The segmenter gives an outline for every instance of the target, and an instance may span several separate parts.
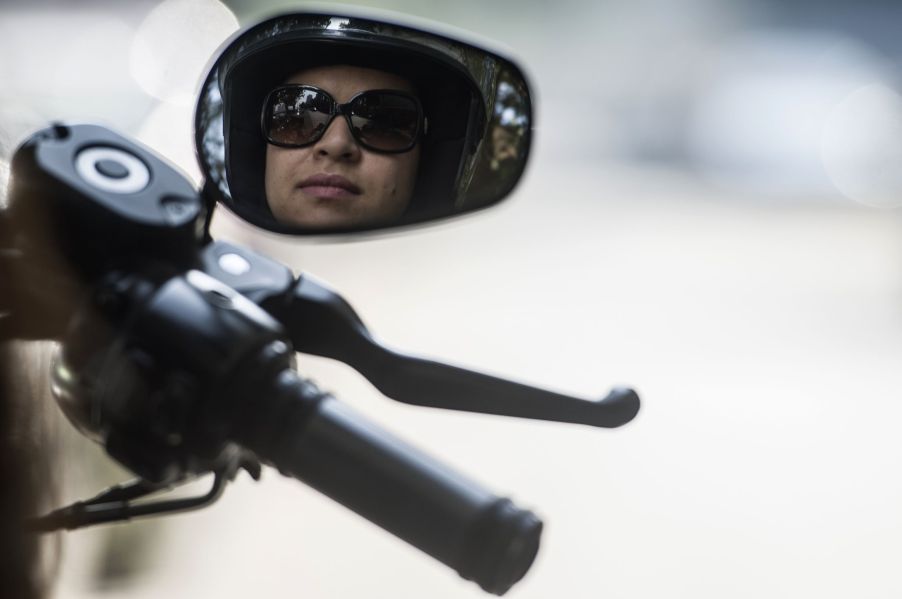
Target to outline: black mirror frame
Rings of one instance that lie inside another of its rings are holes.
[[[499,202],[510,194],[524,174],[530,152],[534,125],[533,99],[528,79],[519,65],[481,40],[471,41],[474,36],[430,23],[419,23],[403,15],[381,11],[365,11],[353,6],[353,10],[316,10],[275,14],[237,32],[225,42],[212,60],[200,88],[195,114],[195,141],[199,166],[205,177],[204,192],[211,209],[220,203],[240,218],[258,227],[280,234],[310,236],[325,236],[338,234],[391,231],[424,225],[436,220],[454,219],[480,211]],[[456,184],[454,211],[424,218],[360,228],[306,228],[280,223],[232,197],[226,171],[223,105],[219,84],[222,69],[239,48],[265,39],[286,22],[299,19],[320,19],[322,29],[328,29],[338,23],[359,32],[400,37],[399,44],[416,43],[420,52],[426,46],[439,56],[442,52],[455,54],[456,60],[463,62],[492,95],[481,94],[488,117],[471,157],[460,166]],[[501,168],[489,147],[492,127],[505,131],[504,118],[514,121],[518,134],[512,147],[515,164],[506,166],[504,177],[492,178],[492,171]],[[469,195],[469,186],[481,177],[485,180],[483,196]],[[517,107],[504,104],[504,93],[513,97]]]

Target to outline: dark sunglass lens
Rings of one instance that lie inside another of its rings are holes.
[[[351,108],[351,121],[358,139],[363,144],[377,150],[388,151],[400,151],[412,148],[416,141],[420,114],[417,103],[411,98],[405,95],[381,92],[370,92],[359,95],[354,101]]]
[[[315,142],[322,134],[331,119],[331,99],[317,90],[302,88],[286,88],[276,90],[270,95],[266,108],[264,120],[265,133],[270,141],[279,144],[291,146],[302,146]]]

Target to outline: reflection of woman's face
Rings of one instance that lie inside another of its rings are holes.
[[[400,217],[410,202],[416,177],[420,153],[419,144],[407,152],[396,154],[377,153],[361,147],[352,135],[344,118],[336,117],[321,138],[312,145],[300,148],[287,148],[266,144],[265,192],[270,209],[278,221],[301,226],[322,227],[350,227],[392,222]],[[332,65],[306,69],[294,74],[285,83],[311,85],[323,89],[339,103],[346,103],[358,92],[374,89],[391,89],[414,93],[412,85],[404,78],[380,70],[346,65]]]

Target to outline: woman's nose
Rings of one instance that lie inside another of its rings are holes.
[[[341,116],[336,116],[329,125],[320,140],[315,144],[314,151],[317,156],[328,157],[338,160],[353,161],[360,157],[361,149],[351,132],[346,119]]]

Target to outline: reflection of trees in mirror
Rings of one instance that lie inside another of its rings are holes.
[[[498,171],[505,167],[520,166],[515,163],[526,157],[525,137],[528,133],[530,116],[526,98],[526,91],[523,87],[522,81],[512,81],[509,73],[505,72],[497,87],[498,91],[494,107],[490,141],[491,145],[490,166],[493,171]]]
[[[531,123],[531,108],[525,82],[521,77],[507,69],[502,69],[494,87],[496,91],[490,113],[491,117],[479,156],[474,162],[474,169],[466,198],[460,198],[462,208],[475,207],[493,202],[493,198],[504,196],[511,190],[522,172],[528,157]]]
[[[201,92],[201,98],[198,104],[197,125],[202,136],[197,141],[199,157],[202,169],[207,177],[207,184],[214,184],[224,198],[232,199],[226,178],[225,165],[225,148],[223,128],[223,105],[216,78],[211,76]]]

